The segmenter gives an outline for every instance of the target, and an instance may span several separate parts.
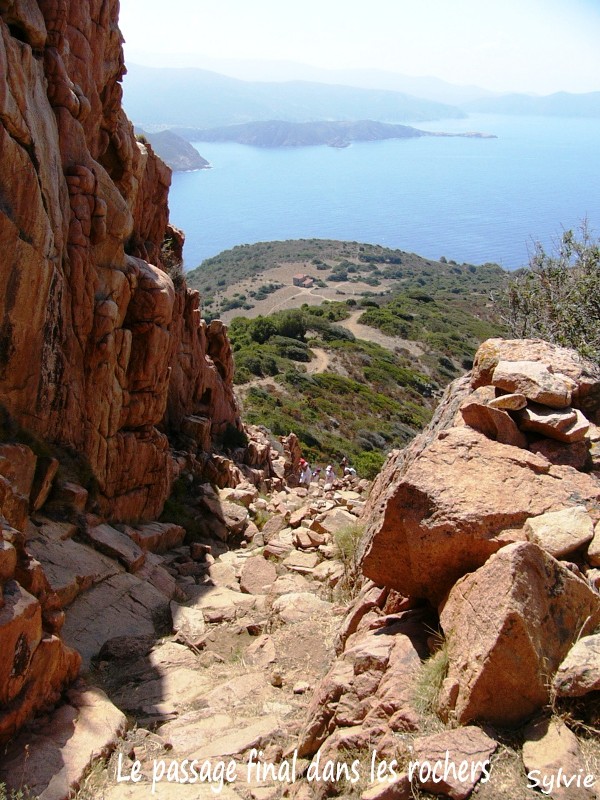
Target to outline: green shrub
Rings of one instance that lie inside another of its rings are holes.
[[[339,528],[333,535],[336,556],[342,563],[344,570],[343,576],[336,587],[336,594],[346,600],[350,600],[358,594],[362,580],[362,575],[359,568],[358,550],[360,541],[364,531],[364,527],[358,523],[353,523]]]
[[[369,450],[357,454],[354,459],[354,463],[357,474],[360,478],[365,478],[369,480],[373,480],[381,470],[385,461],[385,456],[382,452],[375,450]]]
[[[571,230],[564,233],[555,253],[547,253],[538,242],[527,269],[517,275],[509,284],[505,294],[499,304],[512,334],[520,338],[539,337],[556,344],[576,349],[582,355],[600,363],[600,241],[592,239],[585,222],[581,227],[578,237]]]
[[[413,700],[416,710],[423,714],[431,714],[436,713],[440,692],[448,671],[448,654],[447,645],[444,641],[440,650],[422,664],[415,686]]]

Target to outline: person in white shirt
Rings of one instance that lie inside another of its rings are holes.
[[[309,487],[312,479],[312,472],[308,463],[302,458],[300,462],[300,466],[299,485]]]

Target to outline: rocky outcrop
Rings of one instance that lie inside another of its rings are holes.
[[[361,518],[368,526],[359,548],[361,569],[368,580],[348,613],[339,638],[339,657],[317,690],[299,737],[300,753],[332,756],[366,741],[384,751],[391,731],[405,742],[409,732],[428,731],[433,711],[451,726],[485,723],[509,728],[523,724],[556,697],[579,697],[597,691],[597,636],[592,635],[600,621],[600,597],[597,586],[600,483],[594,451],[598,437],[597,421],[600,408],[600,370],[571,351],[539,341],[508,341],[493,339],[481,345],[472,373],[449,386],[428,428],[403,451],[392,454],[374,484]],[[411,660],[395,663],[390,654],[407,645],[406,635],[416,650]],[[548,772],[570,768],[568,759],[547,765]],[[456,787],[437,785],[434,791],[458,797]],[[356,668],[356,652],[364,653],[369,666]],[[379,672],[366,682],[375,663]],[[412,631],[401,627],[410,618]]]
[[[85,3],[42,1],[4,5],[0,8],[0,177],[3,189],[0,207],[0,240],[3,246],[0,282],[5,288],[0,303],[0,400],[19,424],[41,438],[72,448],[82,455],[96,483],[98,510],[114,519],[153,519],[159,514],[172,482],[173,468],[167,435],[178,434],[187,415],[199,415],[209,421],[205,446],[229,425],[240,426],[231,389],[232,360],[223,325],[201,323],[197,293],[188,290],[182,277],[170,278],[166,268],[180,256],[182,236],[169,227],[167,197],[171,173],[146,144],[137,141],[121,107],[121,80],[124,70],[116,0]]]
[[[36,465],[36,455],[24,445],[0,445],[0,744],[5,743],[32,714],[50,708],[59,698],[65,685],[76,678],[81,660],[77,653],[64,645],[59,635],[64,622],[61,600],[51,586],[39,563],[27,552],[25,530],[28,519],[27,514],[32,495]]]

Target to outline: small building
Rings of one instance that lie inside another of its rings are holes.
[[[293,285],[302,288],[312,288],[314,285],[314,278],[302,273],[300,273],[293,276]]]

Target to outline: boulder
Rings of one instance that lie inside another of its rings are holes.
[[[594,790],[583,785],[576,784],[586,777],[585,767],[577,738],[560,719],[544,717],[531,722],[523,731],[524,739],[522,754],[523,763],[528,775],[528,785],[538,788],[555,800],[592,800],[598,796]]]
[[[285,516],[280,514],[276,514],[269,518],[264,525],[261,530],[264,540],[267,544],[283,530],[287,527],[287,524]]]
[[[178,601],[185,600],[185,596],[181,589],[178,587],[177,582],[171,573],[165,568],[163,559],[156,554],[148,553],[144,564],[136,574],[136,576],[152,585],[156,590],[160,592],[168,599],[174,599]]]
[[[361,800],[411,800],[414,796],[409,778],[407,773],[399,773],[391,781],[388,777],[384,781],[371,786],[361,794]]]
[[[226,526],[232,535],[240,535],[244,532],[249,520],[248,510],[243,506],[226,500],[221,502],[221,511]]]
[[[59,461],[51,457],[38,457],[37,461],[34,481],[30,496],[30,507],[33,512],[37,511],[43,506],[47,499],[52,488],[52,484],[59,467]]]
[[[233,565],[219,559],[215,563],[210,565],[208,569],[208,574],[211,581],[215,586],[228,588],[234,591],[240,591],[239,583],[236,576],[236,572]]]
[[[507,544],[524,538],[521,529],[526,520],[556,508],[596,502],[600,495],[600,485],[591,477],[567,467],[552,465],[545,459],[530,452],[492,441],[467,426],[441,432],[408,467],[397,475],[393,458],[388,462],[382,474],[388,485],[361,544],[363,573],[377,584],[392,587],[406,596],[424,597],[438,603],[461,576],[478,568],[495,552]]]
[[[172,523],[153,522],[133,527],[126,526],[124,529],[129,536],[144,552],[163,553],[181,546],[185,540],[186,531],[182,526]]]
[[[258,490],[253,486],[247,486],[245,487],[239,486],[231,489],[227,487],[219,490],[219,496],[222,501],[228,501],[240,504],[247,508],[255,501],[258,496]]]
[[[578,640],[568,653],[565,659],[560,665],[553,679],[553,687],[558,697],[578,697],[600,689],[600,633],[589,636],[585,636]]]
[[[409,775],[419,787],[437,794],[442,794],[456,800],[463,800],[470,796],[477,783],[481,780],[485,783],[489,780],[491,771],[490,758],[497,748],[498,743],[477,726],[467,726],[454,730],[450,730],[424,737],[419,737],[414,740],[414,753],[410,763]]]
[[[493,408],[506,410],[519,411],[527,406],[527,399],[524,394],[515,393],[510,394],[503,394],[488,401],[488,407]]]
[[[532,403],[518,413],[518,423],[521,430],[536,433],[561,442],[571,444],[585,439],[589,429],[589,422],[580,410],[571,408],[557,409],[547,408],[536,403]]]
[[[101,552],[120,561],[129,572],[135,572],[143,565],[145,558],[145,553],[129,536],[107,524],[87,527],[85,536],[88,541]]]
[[[240,577],[240,590],[248,594],[256,595],[267,594],[277,578],[277,571],[274,564],[261,556],[255,556],[246,560],[242,569]]]
[[[458,581],[451,591],[441,611],[440,621],[447,640],[449,667],[439,701],[440,710],[445,718],[452,717],[462,724],[475,720],[485,720],[500,726],[517,725],[549,701],[549,679],[559,667],[577,637],[593,630],[600,621],[600,596],[586,583],[536,545],[529,543],[517,543],[506,547],[489,559],[480,569]]]
[[[52,589],[58,596],[61,607],[67,607],[82,592],[87,590],[96,584],[122,571],[122,568],[114,560],[87,546],[71,539],[50,538],[40,533],[28,542],[28,551],[41,563]]]
[[[591,566],[600,567],[600,522],[597,522],[594,531],[594,535],[588,547],[587,554],[587,559]]]
[[[587,438],[581,440],[570,444],[551,439],[543,438],[529,444],[529,449],[533,452],[544,457],[553,464],[560,465],[569,466],[580,471],[589,471],[592,464],[590,449],[590,444]]]
[[[305,550],[313,548],[317,546],[314,542],[312,536],[321,537],[322,535],[315,533],[304,527],[299,527],[294,531],[293,542],[295,547],[301,550]],[[321,543],[324,543],[325,540],[323,536]]]
[[[318,527],[311,525],[311,529],[315,529],[319,533],[326,533],[333,534],[340,529],[349,525],[356,525],[357,521],[356,516],[352,514],[344,508],[338,507],[330,511],[325,513],[318,523]]]
[[[550,512],[528,519],[524,526],[524,531],[528,540],[537,544],[556,558],[561,558],[584,546],[592,540],[594,533],[593,521],[584,506],[576,506],[566,509]]]
[[[491,384],[496,387],[512,393],[521,393],[529,400],[554,408],[561,409],[568,407],[571,403],[573,390],[577,387],[575,382],[566,376],[554,373],[547,364],[537,361],[499,361],[494,370],[491,377]]]
[[[306,592],[300,593],[294,592],[280,596],[274,601],[272,606],[273,612],[282,622],[289,624],[303,621],[308,619],[317,614],[321,615],[330,613],[332,608],[332,604],[320,599],[310,592]]]
[[[198,646],[206,630],[206,625],[203,614],[201,609],[187,607],[171,601],[170,607],[173,623],[173,631],[184,644]]]
[[[256,598],[246,594],[223,587],[198,586],[186,588],[190,597],[189,605],[201,610],[207,623],[220,623],[226,621],[232,621],[245,615],[255,606]]]
[[[288,556],[283,560],[283,566],[290,570],[306,574],[310,573],[317,566],[320,561],[320,558],[318,554],[313,552],[304,552],[296,550],[292,550]]]
[[[5,782],[8,788],[19,792],[24,785],[33,796],[51,800],[63,800],[79,787],[92,761],[109,754],[126,728],[126,717],[98,688],[86,688],[82,686],[68,691],[68,704],[61,705],[46,719],[34,725],[33,730],[16,738],[10,745],[2,760],[0,767],[0,781]]]
[[[523,448],[527,447],[527,439],[521,432],[512,418],[507,411],[474,401],[467,400],[460,408],[462,417],[467,425],[483,434],[488,438],[501,443]]]

